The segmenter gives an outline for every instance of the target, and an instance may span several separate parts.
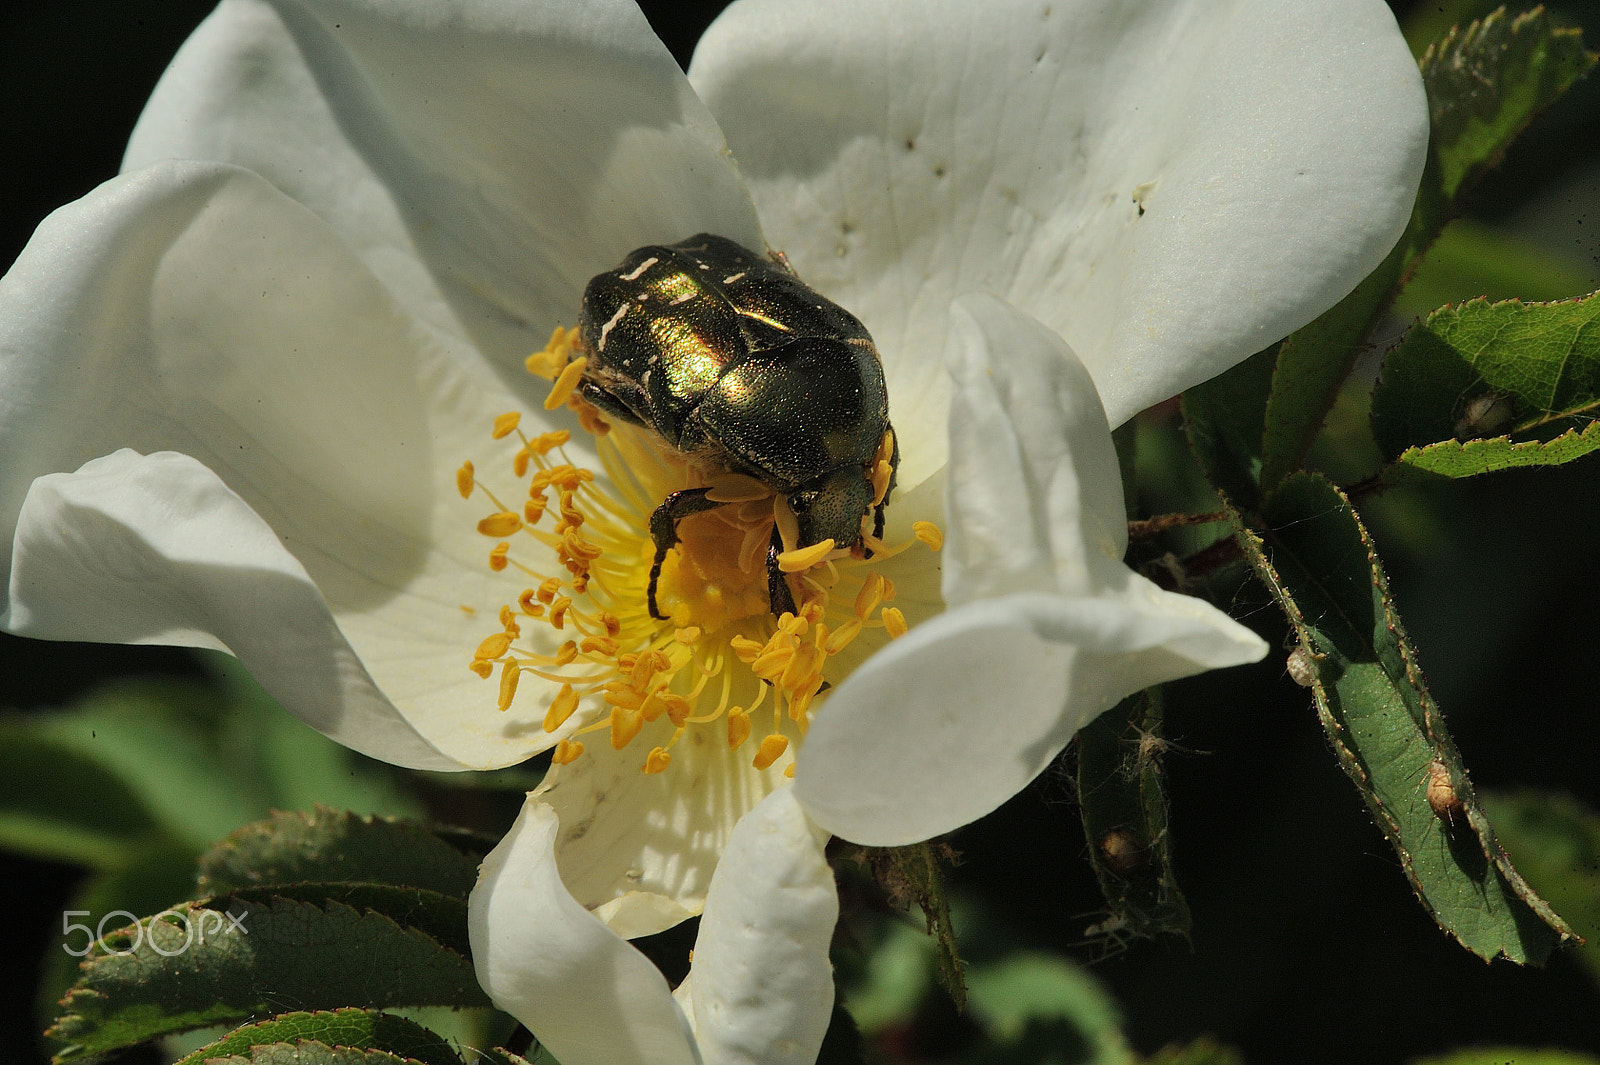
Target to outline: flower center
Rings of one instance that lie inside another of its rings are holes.
[[[486,680],[499,671],[498,708],[511,709],[523,674],[533,674],[553,688],[542,726],[552,735],[566,728],[552,759],[568,765],[584,754],[586,736],[604,732],[615,750],[651,743],[640,769],[657,774],[670,766],[672,749],[691,728],[716,728],[732,750],[762,730],[751,764],[765,771],[805,734],[817,697],[842,678],[832,660],[856,641],[885,641],[907,632],[907,619],[893,604],[895,588],[876,566],[919,542],[936,551],[943,538],[933,523],[915,522],[915,538],[893,547],[867,536],[868,560],[824,542],[800,550],[787,501],[754,477],[697,464],[638,427],[612,423],[576,392],[585,359],[574,357],[577,333],[557,328],[547,348],[527,359],[529,372],[554,380],[546,409],[568,405],[594,440],[606,480],[566,459],[567,430],[526,436],[515,412],[495,419],[493,438],[508,441],[510,469],[527,494],[518,506],[480,481],[470,461],[458,471],[457,486],[464,499],[481,493],[496,510],[478,522],[478,532],[497,541],[488,556],[490,569],[520,578],[521,590],[498,610],[501,630],[482,640],[469,666]],[[655,601],[665,620],[653,617],[646,599],[656,551],[648,519],[671,492],[704,488],[713,508],[678,520],[678,544],[661,561]],[[786,550],[776,556],[797,607],[775,618],[770,609],[767,555],[775,527]]]

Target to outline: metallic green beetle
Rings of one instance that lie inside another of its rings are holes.
[[[578,389],[583,398],[610,416],[651,430],[668,446],[697,461],[751,476],[784,497],[798,519],[801,549],[831,538],[837,547],[859,548],[864,516],[874,511],[874,537],[881,537],[888,491],[876,502],[871,474],[886,436],[893,441],[883,369],[871,336],[859,320],[800,281],[781,255],[762,257],[723,237],[702,233],[674,245],[637,248],[616,268],[592,278],[583,297],[579,328],[588,360]],[[664,557],[677,543],[678,520],[720,506],[700,488],[673,492],[653,512],[649,526],[656,550],[648,587],[649,612],[660,620],[656,587]],[[776,561],[784,546],[775,529],[767,558],[769,600],[774,614],[794,610],[793,598]],[[899,459],[897,442],[890,458],[890,488]]]

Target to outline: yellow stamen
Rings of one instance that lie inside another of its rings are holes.
[[[662,772],[670,765],[671,757],[669,753],[658,745],[651,750],[642,769],[644,774],[657,774]]]
[[[483,659],[475,659],[468,665],[471,670],[483,679],[487,679],[493,673],[493,665],[491,661]]]
[[[569,740],[562,740],[558,744],[552,757],[553,763],[559,765],[569,764],[581,756],[585,748],[581,741]]]
[[[800,532],[798,519],[782,493],[774,497],[772,512],[785,553],[792,551],[798,546]]]
[[[469,460],[463,463],[457,472],[456,479],[458,492],[464,499],[470,497],[475,484],[475,476],[473,463]]]
[[[523,527],[522,519],[516,514],[506,511],[502,511],[479,521],[477,527],[478,533],[492,537],[502,537],[514,534]]]
[[[809,569],[824,560],[834,548],[835,542],[831,537],[805,548],[781,553],[777,557],[779,569],[786,573],[797,573]]]
[[[757,770],[766,770],[787,750],[789,740],[781,734],[770,734],[762,740],[752,764]]]
[[[493,439],[501,439],[511,434],[519,425],[521,416],[520,412],[509,412],[500,415],[494,419],[492,434]]]
[[[903,614],[898,608],[887,607],[882,610],[881,615],[885,628],[891,638],[898,639],[908,631],[908,624]]]
[[[506,653],[512,641],[512,637],[503,632],[489,636],[482,641],[475,652],[474,659],[489,660],[496,660]]]
[[[612,710],[610,719],[611,733],[611,742],[614,749],[619,750],[623,749],[638,735],[644,724],[643,715],[638,711],[617,707]]]
[[[554,732],[567,720],[576,709],[579,703],[579,699],[570,683],[564,683],[552,702],[544,719],[543,727],[546,732]]]
[[[586,366],[586,357],[579,357],[566,365],[561,371],[544,403],[545,409],[552,410],[562,406],[576,389]]]
[[[884,597],[884,577],[880,574],[875,572],[869,574],[863,583],[854,603],[853,613],[857,619],[865,620],[877,609]]]
[[[503,712],[509,709],[514,698],[520,676],[521,670],[514,662],[506,661],[502,667],[499,694],[499,710]]]
[[[730,750],[735,750],[747,740],[751,732],[752,727],[748,714],[738,707],[733,707],[728,712],[727,720],[728,744]]]
[[[944,538],[941,530],[931,522],[922,521],[913,522],[913,531],[917,539],[935,551],[941,550]]]
[[[505,570],[508,564],[507,556],[510,546],[509,542],[501,542],[491,549],[489,563],[491,570],[498,572]]]

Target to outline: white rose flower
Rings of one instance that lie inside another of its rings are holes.
[[[1260,657],[1261,641],[1204,603],[1158,591],[1120,563],[1127,532],[1107,426],[1219,372],[1327,310],[1379,262],[1406,223],[1426,148],[1426,109],[1416,68],[1380,0],[1184,2],[940,0],[905,9],[879,0],[740,0],[707,32],[686,79],[627,0],[226,0],[181,50],[145,109],[118,177],[48,218],[0,286],[0,509],[5,629],[35,638],[188,645],[228,650],[300,718],[347,746],[401,765],[433,769],[496,768],[556,747],[555,765],[484,881],[576,900],[551,919],[585,942],[664,929],[755,877],[745,857],[714,879],[719,854],[761,828],[734,828],[768,794],[792,841],[822,828],[864,843],[902,843],[952,829],[994,808],[1048,762],[1082,723],[1142,686]],[[800,617],[774,618],[758,547],[779,516],[768,496],[686,518],[660,580],[666,622],[646,610],[651,508],[699,472],[623,425],[598,438],[593,411],[549,410],[524,361],[559,371],[587,280],[638,248],[704,232],[785,252],[801,279],[863,319],[881,352],[900,460],[883,539],[866,560],[839,552],[789,579]],[[517,971],[536,984],[560,966],[478,941],[480,974],[498,1002],[527,1019]],[[556,926],[523,927],[480,885],[474,929],[529,945]],[[774,922],[821,920],[774,890],[762,902]],[[715,965],[698,954],[693,1010],[711,1009]],[[803,1061],[821,1034],[813,1017],[794,1020]]]

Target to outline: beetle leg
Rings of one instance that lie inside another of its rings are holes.
[[[773,531],[767,556],[767,565],[769,600],[772,614],[778,618],[784,613],[797,614],[796,606],[785,576],[778,563],[778,555],[784,550],[781,536],[775,526]]]
[[[722,506],[724,502],[708,500],[706,496],[710,487],[674,491],[653,511],[650,520],[650,533],[655,546],[655,554],[649,576],[647,602],[650,616],[658,620],[667,620],[666,616],[660,613],[657,603],[657,588],[661,569],[667,554],[678,543],[677,524],[682,518]]]

